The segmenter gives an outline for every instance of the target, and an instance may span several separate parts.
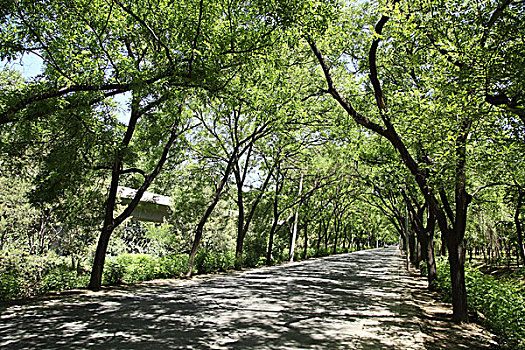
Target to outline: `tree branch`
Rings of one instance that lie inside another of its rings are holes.
[[[191,80],[192,73],[193,63],[195,59],[195,53],[197,45],[198,38],[200,35],[202,21],[203,13],[203,0],[200,0],[199,5],[199,15],[198,22],[196,30],[196,33],[193,41],[191,57],[190,57],[188,69],[188,75]]]
[[[142,196],[160,172],[167,158],[173,144],[184,130],[178,131],[184,104],[184,100],[181,100],[177,114],[177,121],[172,127],[169,138],[164,146],[162,153],[155,167],[151,173],[145,175],[143,183],[137,191],[134,197],[128,205],[120,215],[114,219],[113,225],[116,227],[128,217],[129,217],[140,201]]]
[[[135,173],[141,174],[144,178],[147,178],[147,176],[146,172],[141,169],[137,168],[130,168],[120,171],[120,174],[124,174]]]
[[[169,49],[166,44],[162,41],[148,24],[131,10],[131,6],[127,7],[122,4],[119,0],[114,0],[122,9],[138,22],[148,31],[153,38],[164,50],[167,58],[171,66],[175,66]]]
[[[484,46],[489,36],[489,33],[492,28],[497,20],[503,16],[503,13],[507,6],[511,4],[513,0],[504,0],[501,4],[492,14],[484,30],[482,38],[480,40],[480,46]]]
[[[496,186],[514,186],[512,185],[507,183],[499,182],[495,182],[497,183],[492,183],[485,185],[482,186],[475,190],[471,196],[472,197],[476,196],[478,193],[487,188],[493,187]]]
[[[443,204],[443,206],[448,218],[452,224],[453,226],[455,222],[455,218],[449,202],[446,194],[444,190],[442,188],[439,192],[440,197]]]
[[[369,63],[370,73],[369,75],[374,91],[377,105],[380,111],[382,110],[386,110],[386,106],[384,102],[383,95],[380,83],[378,78],[377,71],[377,65],[376,63],[378,46],[381,39],[382,30],[385,24],[389,20],[389,16],[383,15],[375,27],[376,39],[373,41],[369,51]]]
[[[349,102],[340,93],[335,86],[329,69],[324,58],[322,54],[311,37],[306,35],[305,38],[311,48],[319,63],[322,69],[325,76],[326,81],[328,85],[328,91],[339,103],[345,110],[358,124],[363,126],[381,135],[385,136],[385,130],[379,125],[371,121],[367,118],[357,112]]]

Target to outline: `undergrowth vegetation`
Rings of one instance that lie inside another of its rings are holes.
[[[42,256],[14,253],[16,254],[2,254],[0,257],[0,290],[0,301],[16,298],[20,298],[43,294],[50,292],[66,290],[75,288],[86,287],[89,280],[89,276],[85,271],[79,270],[66,263],[64,259],[53,254]]]
[[[505,279],[497,279],[492,276],[483,274],[478,268],[471,266],[467,264],[465,271],[466,284],[469,306],[471,310],[483,315],[482,320],[489,327],[500,337],[505,346],[511,349],[525,349],[525,289],[523,285],[515,283],[517,276],[512,275]],[[438,281],[436,284],[437,289],[447,302],[451,302],[450,278],[448,261],[444,259],[440,259],[437,263]],[[518,271],[517,274],[523,274],[523,271]]]
[[[24,254],[5,254],[0,257],[0,301],[5,300],[35,296],[47,293],[87,287],[89,280],[88,267],[74,267],[62,257],[52,254],[45,256],[35,256]],[[157,256],[151,254],[123,253],[116,256],[108,257],[103,274],[103,285],[112,285],[138,283],[149,280],[165,278],[179,278],[187,272],[189,260],[188,254],[179,253]],[[202,250],[197,253],[193,270],[193,274],[203,274],[224,272],[235,268],[235,252],[231,250]],[[264,250],[257,253],[247,254],[243,265],[248,268],[261,266],[265,263]],[[314,249],[309,249],[307,258],[330,255],[333,251],[326,249],[320,249],[317,253]],[[272,257],[272,263],[277,264],[289,259],[288,249]],[[299,251],[296,259],[305,259],[304,251]],[[338,249],[336,253],[347,253],[350,249]]]

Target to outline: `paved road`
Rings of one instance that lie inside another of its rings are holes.
[[[417,349],[424,348],[415,311],[403,286],[403,262],[397,249],[393,247],[372,250],[228,275],[194,279],[190,281],[175,281],[146,286],[35,301],[25,304],[0,307],[0,349],[82,349],[89,348],[112,349],[384,349]]]

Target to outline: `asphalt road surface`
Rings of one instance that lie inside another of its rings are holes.
[[[370,250],[226,275],[198,278],[187,281],[174,280],[106,291],[33,300],[27,303],[13,303],[0,307],[0,349],[84,349],[88,348],[109,349],[425,349],[416,311],[407,292],[403,262],[397,247]]]

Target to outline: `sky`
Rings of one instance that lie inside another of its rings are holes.
[[[1,60],[0,67],[7,67],[11,69],[15,69],[21,73],[23,78],[27,81],[28,80],[34,78],[39,75],[42,71],[43,65],[43,60],[39,56],[29,53],[24,55],[21,59],[10,62],[5,61],[7,60]],[[119,108],[120,112],[117,112],[118,117],[121,122],[127,125],[129,119],[128,113],[124,113],[125,107],[129,101],[130,97],[129,93],[123,93],[125,94],[120,94],[114,97],[114,100],[121,105]]]
[[[15,70],[19,71],[26,80],[32,78],[36,77],[37,75],[41,73],[43,62],[41,58],[34,54],[25,54],[21,59],[12,62],[8,62],[4,59],[1,63],[1,67],[8,67]]]

